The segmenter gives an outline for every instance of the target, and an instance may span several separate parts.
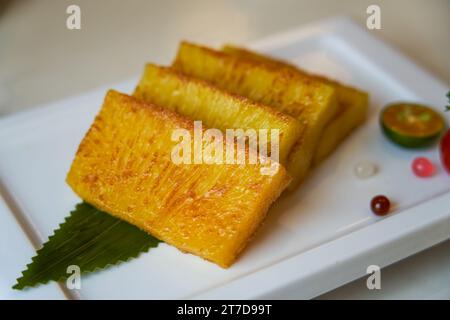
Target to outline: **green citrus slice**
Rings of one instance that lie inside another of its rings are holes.
[[[380,122],[384,133],[390,140],[399,145],[409,148],[418,148],[430,145],[437,139],[445,127],[444,119],[436,112],[432,109],[424,105],[409,103],[396,103],[386,106],[382,111],[380,117]]]

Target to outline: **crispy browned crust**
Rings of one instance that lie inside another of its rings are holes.
[[[289,178],[282,165],[273,176],[262,175],[260,171],[261,165],[238,165],[176,164],[171,161],[170,154],[176,142],[172,141],[171,136],[174,129],[181,128],[193,133],[192,121],[164,108],[149,104],[115,91],[109,91],[100,112],[81,143],[67,177],[67,182],[82,199],[102,210],[131,223],[183,251],[192,253],[224,267],[230,266],[247,243],[264,218],[268,208],[288,183]]]
[[[246,106],[249,106],[255,108],[263,109],[265,113],[283,120],[283,122],[292,122],[293,118],[290,116],[273,108],[256,101],[251,100],[246,97],[223,90],[209,82],[193,77],[184,74],[170,67],[160,66],[150,63],[145,66],[145,70],[140,82],[135,89],[133,96],[141,99],[145,94],[143,86],[146,86],[145,82],[149,80],[150,74],[145,73],[151,70],[158,70],[157,72],[158,76],[166,76],[177,79],[179,81],[185,83],[183,85],[194,84],[204,90],[222,95],[228,99]]]
[[[367,116],[368,106],[368,93],[363,91],[321,75],[309,73],[288,62],[264,55],[255,52],[247,49],[230,45],[225,45],[222,49],[223,52],[246,60],[263,63],[270,66],[277,68],[285,69],[297,74],[308,77],[323,82],[332,86],[336,89],[336,95],[338,103],[338,111],[332,120],[325,127],[316,150],[313,161],[316,166],[319,163],[335,150],[338,145],[350,134],[352,130],[362,124]]]
[[[278,59],[261,54],[258,53],[245,48],[235,46],[230,44],[227,44],[222,47],[222,52],[251,61],[257,62],[261,62],[266,63],[274,68],[286,68],[301,74],[332,85],[335,86],[340,86],[344,87],[349,90],[353,90],[359,92],[363,94],[367,94],[367,93],[349,85],[341,83],[335,80],[325,76],[308,72],[299,68],[299,67],[284,60]]]
[[[301,125],[298,120],[275,109],[220,89],[205,81],[184,75],[171,68],[157,66],[152,64],[148,64],[141,79],[134,92],[134,96],[147,102],[154,103],[161,105],[193,120],[201,120],[206,126],[224,131],[228,129],[252,129],[256,130],[263,129],[278,129],[280,133],[280,162],[284,163],[295,142],[301,134]]]
[[[291,188],[297,186],[306,175],[309,169],[323,129],[333,118],[338,111],[335,88],[331,86],[306,75],[295,73],[288,69],[269,64],[238,57],[219,51],[194,44],[182,42],[172,66],[176,69],[185,74],[208,81],[225,90],[245,96],[252,100],[268,105],[299,120],[303,127],[302,131],[288,158],[287,169],[294,179]]]

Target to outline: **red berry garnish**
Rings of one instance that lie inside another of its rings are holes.
[[[434,164],[427,158],[425,157],[418,157],[413,160],[413,161],[411,166],[413,171],[416,176],[421,177],[431,177],[435,172],[435,168]]]
[[[441,160],[444,167],[449,174],[450,174],[450,130],[448,130],[443,137],[441,141],[440,146]]]
[[[371,210],[377,215],[381,216],[385,215],[389,212],[390,208],[390,202],[388,198],[386,196],[382,195],[376,195],[371,201]]]

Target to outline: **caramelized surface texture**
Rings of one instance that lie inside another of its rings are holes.
[[[193,122],[168,110],[154,106],[115,91],[108,91],[102,108],[80,145],[67,177],[67,182],[81,198],[98,208],[133,224],[183,251],[190,252],[224,267],[230,266],[262,222],[271,203],[276,199],[289,182],[285,169],[281,165],[273,175],[261,175],[261,164],[175,164],[171,159],[171,153],[177,141],[172,141],[172,134],[175,129],[184,129],[193,135]],[[205,141],[203,150],[209,145]]]
[[[319,142],[319,145],[314,156],[313,164],[317,165],[333,152],[337,147],[354,129],[363,124],[367,116],[368,110],[369,97],[367,93],[362,91],[341,85],[336,85],[336,89],[338,100],[342,110],[334,120],[326,126]]]
[[[319,75],[308,73],[289,63],[256,53],[252,51],[230,45],[225,45],[222,50],[228,54],[244,59],[265,63],[280,68],[286,68],[292,71],[333,86],[336,90],[338,105],[338,111],[334,118],[324,129],[314,156],[314,164],[318,164],[325,158],[334,151],[341,141],[355,128],[364,122],[367,114],[368,106],[368,93],[339,83]]]
[[[208,83],[182,74],[169,68],[148,64],[140,81],[134,92],[134,96],[147,102],[165,107],[193,120],[201,120],[204,125],[210,128],[216,128],[223,131],[227,129],[278,129],[280,134],[279,145],[280,162],[284,164],[295,142],[300,138],[301,126],[298,120],[267,106],[252,101],[243,97],[230,94]],[[271,142],[270,136],[268,132],[268,141]],[[270,151],[270,146],[266,149]]]
[[[291,186],[296,186],[306,176],[324,126],[334,117],[337,111],[337,105],[335,91],[333,87],[311,78],[263,63],[246,60],[223,52],[183,42],[180,46],[177,56],[173,64],[174,68],[185,74],[208,81],[225,90],[248,97],[252,100],[268,105],[299,120],[302,125],[302,133],[288,159],[287,168],[294,180]]]

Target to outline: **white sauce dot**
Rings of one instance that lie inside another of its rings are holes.
[[[377,167],[374,163],[367,161],[361,161],[356,164],[354,168],[354,172],[357,177],[361,179],[365,179],[369,178],[373,176],[378,172]]]

